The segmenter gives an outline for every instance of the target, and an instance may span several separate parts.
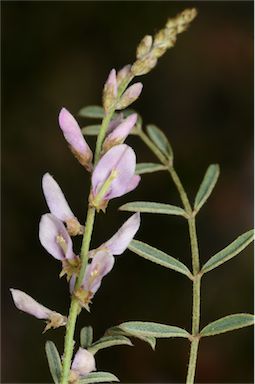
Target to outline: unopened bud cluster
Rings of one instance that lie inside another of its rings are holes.
[[[157,32],[154,38],[150,35],[146,35],[141,41],[137,48],[136,57],[137,59],[131,67],[131,71],[134,76],[138,76],[143,75],[149,72],[156,66],[158,58],[162,56],[167,50],[175,45],[177,34],[184,32],[188,27],[192,20],[196,17],[197,13],[196,9],[187,9],[182,12],[175,17],[168,20],[164,28]]]

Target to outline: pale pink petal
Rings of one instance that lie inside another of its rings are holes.
[[[118,113],[110,122],[107,130],[107,134],[109,134],[118,126],[124,121],[123,114],[124,113]]]
[[[76,353],[72,364],[72,370],[76,372],[79,376],[83,377],[86,376],[91,372],[96,370],[95,359],[92,353],[91,353],[85,349],[80,347]]]
[[[94,170],[92,177],[93,195],[95,196],[100,190],[102,186],[107,179],[110,175],[112,171],[116,171],[116,178],[112,182],[110,187],[104,198],[109,200],[109,199],[120,196],[126,193],[127,188],[135,172],[136,161],[136,157],[134,152],[132,148],[124,144],[120,144],[122,145],[117,145],[112,148],[102,157],[97,165]]]
[[[113,267],[115,260],[111,253],[107,249],[95,250],[95,252],[91,262],[88,266],[86,270],[85,276],[82,284],[82,288],[93,293],[94,294],[99,288],[101,284],[103,277],[109,273]]]
[[[105,90],[106,88],[110,88],[113,90],[113,94],[116,98],[117,94],[117,87],[116,70],[114,69],[113,68],[110,72],[110,73],[105,84]]]
[[[40,304],[31,297],[22,291],[21,291],[17,289],[10,289],[15,305],[18,309],[27,313],[34,316],[39,319],[48,319],[53,312],[54,314],[54,312]]]
[[[68,204],[62,191],[57,183],[52,176],[47,172],[42,179],[42,185],[43,191],[46,201],[51,213],[55,215],[59,219],[62,221],[66,221],[75,217],[70,208]]]
[[[77,122],[70,112],[66,108],[62,108],[59,114],[59,124],[62,131],[66,140],[76,154],[88,159],[91,159],[92,153],[82,134],[81,130]]]
[[[140,225],[140,213],[136,213],[130,217],[121,227],[114,236],[101,246],[103,247],[101,248],[107,247],[113,255],[119,255],[123,253],[126,249],[138,230]]]
[[[138,114],[134,113],[130,115],[119,125],[108,135],[104,143],[105,148],[106,147],[111,144],[109,143],[119,142],[123,142],[129,134],[133,128],[136,123],[137,119],[137,115]]]
[[[140,83],[136,83],[127,88],[127,89],[123,94],[120,99],[116,107],[116,110],[124,109],[125,108],[135,101],[140,95],[142,91],[143,86],[142,83],[138,82]]]
[[[125,193],[131,192],[133,190],[137,187],[141,179],[142,178],[138,175],[134,175],[131,179],[128,185],[127,186],[126,192]]]
[[[70,259],[74,258],[74,255],[72,247],[72,241],[63,223],[56,217],[52,214],[44,214],[41,218],[39,226],[39,237],[40,241],[43,246],[47,251],[49,253],[55,258],[59,260]]]

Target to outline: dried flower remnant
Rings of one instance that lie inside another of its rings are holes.
[[[99,212],[100,209],[105,210],[110,199],[121,196],[136,188],[140,180],[139,176],[135,175],[136,157],[133,149],[125,144],[121,144],[113,147],[100,159],[93,172],[92,177],[92,191],[90,197],[90,204],[96,208]]]
[[[56,259],[62,261],[63,270],[60,275],[61,278],[65,274],[67,274],[67,278],[69,279],[73,273],[77,274],[79,270],[80,263],[80,259],[74,254],[73,250],[72,241],[64,225],[57,217],[52,214],[44,214],[41,218],[39,226],[39,238],[42,245],[47,251],[50,254]]]
[[[66,108],[62,108],[59,114],[59,124],[62,131],[66,140],[70,146],[72,152],[79,162],[89,171],[91,171],[92,165],[91,163],[93,155],[91,150],[86,142],[79,126],[77,122],[70,112]]]
[[[85,349],[80,347],[76,353],[72,363],[69,380],[70,383],[75,384],[73,383],[78,383],[79,379],[85,377],[91,372],[96,370],[95,358],[94,357],[92,353]]]
[[[61,326],[65,326],[67,321],[66,317],[58,313],[47,308],[40,304],[31,297],[24,292],[20,290],[11,288],[13,289],[10,289],[15,305],[18,309],[31,315],[39,319],[46,320],[47,324],[45,328],[44,332],[51,328],[57,328]]]
[[[111,133],[108,134],[105,140],[103,145],[103,149],[105,152],[115,145],[122,144],[131,131],[135,125],[137,120],[137,115],[138,114],[134,113],[130,115],[114,128]]]
[[[72,237],[78,234],[82,234],[84,229],[80,224],[76,217],[74,215],[69,206],[68,202],[67,202],[63,193],[59,186],[52,176],[47,172],[42,179],[42,186],[44,195],[48,206],[51,213],[55,216],[60,220],[66,223],[68,232]]]

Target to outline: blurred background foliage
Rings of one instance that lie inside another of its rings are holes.
[[[216,162],[220,163],[221,175],[214,192],[198,217],[198,232],[202,263],[253,225],[253,2],[242,1],[196,2],[189,1],[119,2],[3,1],[2,6],[2,157],[3,161],[2,208],[3,215],[2,238],[2,382],[12,383],[50,382],[44,349],[46,339],[53,339],[62,352],[64,328],[41,335],[43,324],[15,309],[9,293],[9,287],[22,289],[48,307],[63,313],[68,311],[68,288],[64,279],[59,280],[60,265],[43,250],[38,239],[38,225],[40,217],[47,210],[41,190],[41,176],[47,171],[52,173],[63,189],[70,204],[80,220],[84,219],[90,178],[72,156],[58,128],[57,117],[60,107],[65,106],[74,114],[85,105],[100,104],[102,87],[111,67],[119,68],[133,60],[137,43],[146,34],[155,32],[164,25],[167,19],[187,7],[197,7],[199,14],[189,30],[178,37],[176,47],[163,56],[158,65],[150,74],[140,78],[144,85],[143,94],[134,106],[142,115],[145,123],[155,123],[168,135],[174,148],[176,166],[192,201],[208,164]],[[93,303],[91,315],[84,311],[79,318],[78,327],[92,323],[96,337],[100,337],[108,327],[129,320],[146,320],[176,325],[190,329],[191,307],[191,284],[184,276],[155,265],[127,251],[124,255],[117,258],[115,268],[105,280]],[[190,346],[184,339],[158,340],[156,353],[146,344],[135,340],[135,348],[117,347],[99,352],[97,356],[97,369],[113,372],[124,382],[184,382]],[[202,287],[202,326],[229,313],[253,312],[253,269],[252,246],[233,260],[204,277]],[[197,382],[247,383],[253,381],[253,343],[252,332],[249,328],[203,340],[199,351]],[[111,202],[106,216],[102,213],[97,217],[92,245],[97,246],[112,235],[129,214],[116,210],[126,201],[147,200],[180,204],[175,188],[165,172],[145,176],[136,191]],[[143,215],[141,228],[136,238],[162,249],[191,266],[186,222],[179,217]],[[131,137],[126,141],[135,148],[139,161],[155,161],[154,157],[137,138]],[[93,137],[89,142],[94,145]]]

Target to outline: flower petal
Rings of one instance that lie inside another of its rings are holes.
[[[24,292],[17,289],[10,289],[15,305],[18,309],[27,313],[34,316],[39,319],[48,319],[51,314],[54,312],[40,304],[36,301],[30,296],[25,293]]]
[[[96,251],[96,249],[91,263],[88,265],[82,285],[83,289],[91,292],[94,294],[99,288],[101,284],[103,277],[109,273],[113,267],[115,260],[111,253],[107,250],[104,249],[100,250]]]
[[[69,144],[74,154],[82,165],[88,168],[91,166],[92,152],[85,140],[80,128],[77,122],[70,112],[66,108],[62,108],[59,114],[59,124],[62,131],[66,140]]]
[[[76,353],[71,368],[81,376],[86,376],[91,372],[96,370],[95,359],[92,353],[91,353],[85,349],[80,347]]]
[[[116,171],[116,178],[112,182],[109,189],[105,195],[104,198],[108,200],[115,197],[121,196],[126,193],[126,191],[131,180],[135,173],[136,157],[133,149],[125,144],[121,144],[115,146],[108,151],[100,160],[94,170],[92,177],[93,195],[95,196],[100,190],[102,186],[110,175],[112,171]]]
[[[53,257],[59,260],[70,259],[74,258],[74,255],[72,247],[72,241],[63,223],[56,217],[52,214],[44,214],[41,218],[39,226],[39,238],[42,245]]]
[[[110,238],[107,242],[102,245],[102,247],[107,247],[113,255],[119,255],[123,253],[126,249],[138,230],[140,225],[140,214],[137,212],[128,219],[121,227],[116,233],[115,235]]]
[[[138,175],[134,175],[131,179],[128,185],[125,193],[131,192],[133,190],[137,187],[141,179],[142,178]]]
[[[134,113],[130,115],[119,125],[106,137],[104,144],[104,148],[109,148],[112,146],[125,141],[126,138],[129,134],[133,128],[136,123],[137,119],[137,115],[138,114]]]
[[[68,204],[62,191],[57,183],[49,173],[45,173],[42,179],[42,185],[43,191],[46,201],[51,213],[55,215],[59,219],[62,221],[66,221],[75,217],[70,208]]]
[[[123,94],[120,99],[116,107],[117,110],[120,110],[125,108],[134,102],[140,95],[142,91],[143,86],[141,82],[137,82],[139,83],[136,83],[127,88],[127,89]]]

